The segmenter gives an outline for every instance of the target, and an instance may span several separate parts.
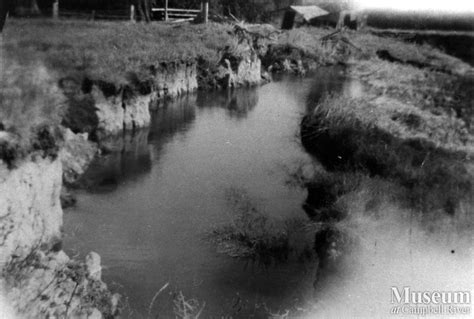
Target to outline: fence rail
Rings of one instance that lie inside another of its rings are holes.
[[[151,10],[153,14],[154,13],[158,14],[163,20],[172,19],[192,18],[196,18],[199,14],[202,11],[198,9],[186,9],[164,8],[152,8]]]
[[[199,13],[202,11],[198,9],[176,9],[168,8],[167,10],[169,13],[178,12],[186,12],[195,13]],[[152,11],[155,12],[164,12],[166,11],[166,8],[152,8]]]
[[[130,6],[130,10],[94,10],[90,11],[76,10],[66,10],[61,8],[58,0],[55,0],[53,4],[52,13],[53,18],[64,17],[82,18],[94,20],[95,19],[118,20],[136,20],[136,9],[133,4]],[[202,11],[203,14],[205,24],[208,20],[209,4],[209,0],[203,0],[201,4],[201,9],[193,9],[171,8],[168,7],[168,0],[166,0],[166,4],[164,8],[151,8],[150,13],[158,15],[163,20],[175,19],[181,21],[188,21],[199,16]]]

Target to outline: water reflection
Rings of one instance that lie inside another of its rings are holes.
[[[158,109],[153,112],[151,126],[137,131],[128,131],[121,134],[104,137],[99,142],[102,154],[94,159],[86,173],[81,179],[80,185],[92,192],[111,192],[115,190],[122,184],[132,180],[137,180],[141,176],[149,173],[152,168],[152,162],[160,158],[162,147],[176,134],[183,134],[195,119],[195,108],[191,106],[195,101],[195,97],[191,95],[172,101],[167,101]]]
[[[329,317],[333,318],[354,317],[388,317],[390,313],[390,297],[391,287],[409,287],[415,291],[469,291],[473,285],[472,268],[472,226],[466,227],[461,232],[457,232],[460,226],[467,221],[463,218],[455,218],[439,215],[438,226],[444,225],[443,230],[433,233],[425,233],[422,219],[412,218],[411,213],[394,207],[385,206],[379,217],[358,213],[352,215],[343,224],[345,234],[353,239],[350,246],[338,259],[333,259],[330,267],[320,267],[313,305],[314,309],[309,317]]]
[[[151,154],[148,145],[148,129],[144,129],[139,131],[129,132],[114,136],[110,136],[101,140],[101,147],[103,150],[103,154],[95,158],[84,175],[79,182],[81,186],[92,192],[110,192],[116,190],[118,186],[128,180],[134,180],[150,171],[152,166]]]
[[[310,113],[321,99],[325,98],[329,94],[345,94],[354,98],[360,97],[364,92],[362,82],[355,80],[347,80],[347,77],[345,73],[345,67],[341,66],[339,67],[327,68],[323,68],[319,70],[313,80],[309,94],[308,93],[306,103],[307,107],[306,112]]]
[[[189,130],[196,119],[196,106],[203,108],[224,108],[228,117],[236,119],[244,119],[247,115],[258,103],[258,93],[256,89],[230,90],[226,92],[216,92],[212,94],[190,94],[175,100],[164,101],[158,108],[152,111],[152,118],[150,128],[101,138],[100,143],[103,154],[95,159],[80,182],[82,186],[93,192],[107,192],[114,191],[121,184],[129,180],[135,179],[151,170],[152,162],[159,160],[164,146],[177,135],[182,137]]]
[[[202,108],[211,107],[217,107],[226,109],[226,113],[230,118],[239,119],[245,119],[249,112],[253,110],[259,101],[257,88],[250,88],[248,89],[241,89],[227,90],[224,94],[217,92],[211,94],[202,92],[197,97],[197,105]]]
[[[304,206],[305,210],[318,226],[315,238],[315,248],[319,261],[315,283],[315,299],[308,303],[308,318],[389,317],[391,304],[390,299],[391,287],[409,287],[415,291],[469,291],[474,283],[472,269],[472,233],[474,229],[472,218],[467,210],[461,211],[454,216],[439,210],[426,213],[411,209],[400,203],[401,198],[395,196],[400,190],[397,185],[375,179],[366,179],[361,188],[345,195],[340,195],[338,203],[332,193],[330,185],[323,188],[315,183],[308,185],[308,197]],[[472,207],[472,201],[465,203],[465,207]],[[345,214],[340,214],[337,209],[345,209]]]
[[[197,96],[193,94],[190,94],[171,101],[164,101],[160,107],[152,112],[152,116],[150,128],[149,140],[152,141],[155,146],[159,144],[164,144],[167,140],[171,138],[176,134],[182,134],[188,130],[196,118],[196,110],[194,106],[196,105]]]

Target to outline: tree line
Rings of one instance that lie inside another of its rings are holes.
[[[209,0],[210,11],[222,15],[228,16],[232,15],[240,19],[244,19],[248,21],[258,21],[265,20],[265,16],[270,12],[289,5],[295,0]],[[60,9],[74,11],[82,11],[89,12],[93,10],[99,11],[116,10],[127,10],[133,4],[136,8],[139,16],[142,10],[144,14],[149,14],[152,7],[165,7],[165,0],[59,0],[60,5]],[[55,0],[1,0],[2,7],[9,7],[9,14],[19,16],[51,15],[52,7]],[[170,8],[181,8],[196,9],[200,8],[201,0],[168,0]]]

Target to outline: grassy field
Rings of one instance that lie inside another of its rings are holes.
[[[302,122],[302,139],[306,147],[317,156],[329,170],[342,171],[359,171],[371,176],[378,176],[393,180],[409,190],[407,196],[410,200],[411,205],[424,211],[436,209],[440,209],[452,214],[463,207],[463,202],[468,202],[472,194],[473,166],[472,157],[474,155],[473,104],[472,94],[468,88],[472,83],[473,79],[419,68],[413,66],[387,62],[379,59],[358,62],[349,72],[353,76],[362,80],[366,85],[366,94],[358,99],[345,96],[330,96],[314,107],[314,111]]]
[[[251,44],[258,52],[262,60],[272,62],[285,59],[295,60],[305,57],[321,64],[327,64],[336,61],[331,45],[322,45],[318,39],[332,31],[325,29],[301,29],[280,33],[268,25],[250,25],[246,27],[260,39],[245,39],[235,33],[232,25],[213,23],[207,25],[199,24],[194,25],[190,24],[175,25],[159,23],[146,24],[123,22],[100,22],[65,20],[56,21],[48,20],[36,20],[11,19],[4,30],[4,49],[7,55],[23,60],[28,59],[32,56],[43,61],[46,67],[61,76],[86,76],[94,80],[100,80],[119,85],[127,83],[127,78],[130,73],[145,77],[149,67],[164,62],[182,60],[198,60],[217,65],[225,53],[229,52],[238,55],[242,42]],[[267,50],[269,45],[273,46],[275,53]]]
[[[333,33],[335,29],[302,27],[280,33],[272,44],[269,56],[265,57],[271,60],[276,60],[285,54],[291,59],[303,59],[303,62],[310,63],[316,62],[316,65],[330,65],[338,63],[352,64],[362,60],[369,60],[377,56],[377,52],[388,51],[393,58],[403,63],[411,64],[448,73],[463,74],[471,70],[469,65],[431,46],[404,42],[395,38],[378,36],[369,31],[359,32],[348,30],[330,37],[325,41],[321,41],[322,38]]]
[[[234,45],[234,40],[229,34],[230,26],[220,24],[198,25],[133,24],[126,22],[95,22],[67,20],[57,21],[56,20],[9,20],[4,32],[4,48],[7,54],[14,56],[23,56],[31,54],[44,61],[45,66],[57,72],[61,75],[69,75],[75,72],[84,73],[92,78],[117,83],[126,81],[127,72],[138,72],[143,68],[162,62],[195,59],[199,57],[212,61],[218,59],[218,52],[228,46]]]
[[[177,25],[157,23],[149,24],[122,22],[99,22],[72,20],[10,19],[5,27],[3,43],[6,54],[22,61],[34,57],[42,61],[46,67],[62,76],[70,76],[77,73],[112,83],[126,83],[128,73],[139,73],[156,64],[169,61],[201,59],[216,63],[220,61],[223,51],[238,51],[239,41],[243,40],[234,34],[232,25],[213,23],[207,25],[199,24],[185,24]],[[268,25],[247,26],[252,31],[265,36],[255,43],[256,47],[261,46],[260,55],[263,60],[277,60],[283,56],[293,60],[303,57],[310,61],[320,64],[331,64],[345,61],[349,56],[366,57],[374,56],[377,50],[388,49],[400,59],[435,64],[440,68],[453,68],[454,61],[441,52],[430,47],[409,44],[389,38],[382,38],[371,34],[346,31],[345,35],[359,50],[354,47],[345,48],[334,41],[323,43],[319,40],[335,30],[330,29],[302,28],[281,32]],[[268,44],[272,48],[267,51]]]

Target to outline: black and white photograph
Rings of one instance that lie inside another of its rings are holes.
[[[0,0],[0,319],[375,319],[474,318],[474,0]]]

